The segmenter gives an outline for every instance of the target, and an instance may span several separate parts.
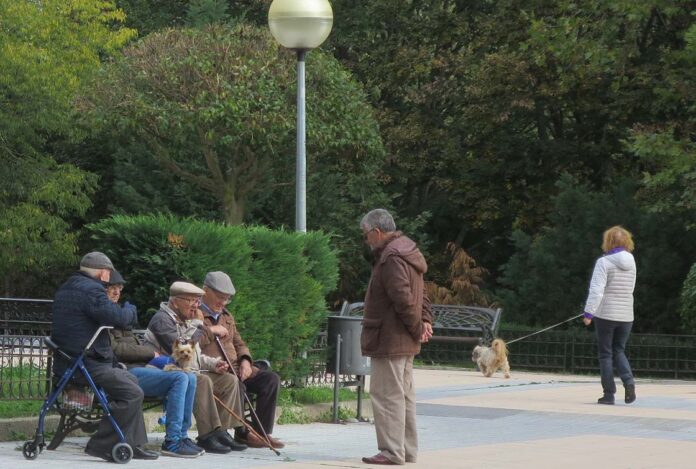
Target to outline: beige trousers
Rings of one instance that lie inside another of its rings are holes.
[[[378,447],[382,455],[394,463],[402,465],[406,462],[416,462],[418,446],[417,440],[415,390],[413,379],[413,356],[403,356],[405,357],[377,358],[371,358],[370,396],[371,400],[377,437]]]
[[[239,416],[243,418],[243,412],[241,402],[240,387],[237,378],[230,373],[220,374],[209,372],[202,372],[197,375],[197,385],[194,402],[193,412],[199,437],[204,438],[216,430],[226,430],[243,425],[237,420],[214,399],[213,394],[219,398],[225,405]]]

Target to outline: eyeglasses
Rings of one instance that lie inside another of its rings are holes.
[[[201,299],[199,298],[192,298],[180,297],[176,297],[177,299],[185,301],[190,304],[195,305],[200,305],[201,303]]]
[[[366,242],[367,241],[369,233],[371,233],[373,231],[377,230],[377,228],[373,228],[363,233],[363,238]]]

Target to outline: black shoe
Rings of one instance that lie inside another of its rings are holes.
[[[214,435],[220,443],[228,447],[233,451],[242,451],[247,449],[247,445],[243,443],[235,441],[235,439],[226,431],[217,431]]]
[[[87,446],[85,449],[85,453],[86,453],[91,456],[103,459],[104,460],[109,462],[113,462],[113,459],[110,452],[105,452],[94,449]]]
[[[635,401],[636,400],[635,385],[633,384],[629,384],[624,386],[625,388],[625,403],[629,404]]]
[[[613,395],[606,395],[606,394],[602,396],[604,397],[599,398],[597,402],[599,404],[610,405],[614,405],[615,401]]]
[[[199,438],[197,440],[197,445],[202,448],[208,453],[226,454],[232,451],[230,447],[219,442],[215,436],[215,433],[203,439]]]
[[[155,451],[148,450],[140,446],[138,446],[133,448],[133,459],[153,460],[158,459],[159,453]]]
[[[237,427],[239,428],[235,428],[234,439],[236,441],[242,443],[246,443],[248,432],[245,427]]]

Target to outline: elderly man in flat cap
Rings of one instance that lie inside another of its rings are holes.
[[[204,333],[200,343],[204,353],[211,356],[222,357],[222,353],[214,338],[218,336],[227,355],[243,383],[243,393],[247,390],[256,395],[256,413],[265,432],[269,437],[271,445],[276,448],[284,448],[284,443],[272,436],[280,378],[276,373],[255,367],[249,350],[242,338],[231,314],[225,307],[236,291],[230,278],[225,272],[208,272],[204,281],[204,294],[199,308],[204,322]],[[252,447],[265,447],[266,443],[243,427],[239,427],[235,433],[235,439]],[[258,422],[254,420],[253,425],[259,434],[263,434]]]
[[[204,334],[202,321],[196,318],[198,306],[204,291],[191,283],[183,282],[174,282],[170,287],[169,301],[161,303],[159,310],[150,321],[144,340],[153,346],[162,354],[171,355],[173,345],[176,340],[183,339],[194,343],[195,357],[192,368],[197,374],[197,383],[193,410],[198,432],[197,445],[207,452],[222,454],[246,449],[247,445],[236,442],[227,430],[242,425],[220,404],[215,401],[214,395],[239,416],[243,415],[241,403],[241,387],[237,378],[227,372],[227,362],[218,358],[203,354],[198,343]]]
[[[128,329],[138,320],[135,306],[120,307],[108,298],[103,282],[108,282],[114,267],[107,255],[95,251],[87,254],[81,259],[79,271],[71,275],[56,293],[52,309],[52,338],[61,349],[73,356],[80,354],[100,326],[107,326]],[[114,367],[114,358],[108,333],[102,333],[97,337],[85,359],[85,365],[95,383],[104,389],[110,401],[110,410],[134,452],[134,459],[156,459],[159,454],[142,448],[147,441],[142,411],[143,392],[138,385],[137,378],[124,369]],[[85,452],[108,461],[112,460],[111,449],[120,440],[106,415],[101,421],[97,432],[88,441]],[[68,364],[56,354],[54,371],[61,376]]]
[[[144,343],[130,330],[114,328],[110,330],[111,344],[117,359],[126,366],[129,372],[134,375],[146,396],[162,398],[166,398],[166,414],[165,437],[161,447],[162,455],[185,458],[195,458],[206,452],[190,439],[188,433],[192,423],[192,415],[197,379],[195,373],[180,371],[165,371],[156,366],[145,366],[160,355],[152,346]],[[106,288],[108,296],[114,303],[118,303],[125,281],[118,271],[114,270]]]

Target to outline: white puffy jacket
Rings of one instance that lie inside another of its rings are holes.
[[[620,251],[613,254],[605,255],[597,260],[595,266],[590,284],[589,292],[584,311],[602,319],[624,322],[632,322],[634,318],[633,305],[634,300],[633,295],[636,278],[636,265],[633,255],[627,251]]]

